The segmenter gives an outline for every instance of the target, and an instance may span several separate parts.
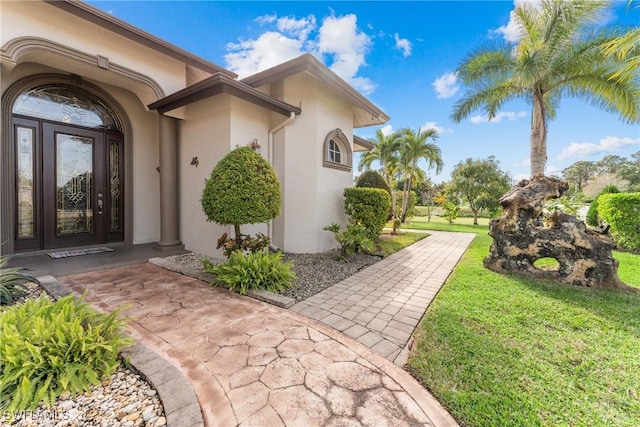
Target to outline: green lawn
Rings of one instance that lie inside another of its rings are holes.
[[[387,233],[382,234],[381,239],[377,244],[378,248],[377,252],[386,257],[428,236],[428,233],[419,233],[403,232],[401,231],[394,235]]]
[[[479,234],[429,309],[417,331],[414,354],[409,362],[409,369],[451,412],[463,426],[640,426],[640,294],[580,288],[500,275],[483,268],[482,263],[491,242],[485,225],[474,229]],[[624,253],[615,253],[620,262],[619,275],[627,284],[640,287],[640,256]],[[428,224],[416,217],[411,226],[441,230],[444,224],[434,221]],[[474,227],[457,220],[451,230],[468,231]]]
[[[489,219],[485,218],[478,218],[479,225],[473,225],[473,218],[467,217],[457,218],[453,224],[449,224],[445,219],[437,216],[432,216],[431,221],[427,222],[427,217],[421,217],[418,216],[411,218],[405,223],[401,225],[401,229],[433,230],[440,231],[454,231],[480,233],[488,233],[488,227]],[[388,223],[387,226],[392,227],[392,223]]]

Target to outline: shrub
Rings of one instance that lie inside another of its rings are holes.
[[[640,252],[640,193],[620,193],[618,194],[604,194],[598,197],[598,213],[610,227],[611,233],[619,246],[623,248],[637,253]]]
[[[6,305],[14,303],[18,299],[26,295],[24,283],[30,282],[39,283],[37,279],[27,274],[21,273],[22,268],[7,268],[6,265],[11,257],[4,255],[6,256],[0,256],[0,305]]]
[[[355,186],[359,188],[377,188],[382,189],[386,191],[391,195],[391,190],[389,186],[380,173],[375,171],[369,170],[362,173],[358,178],[356,182]]]
[[[348,224],[346,230],[342,231],[341,232],[339,224],[333,223],[330,225],[323,227],[323,230],[333,232],[336,240],[339,244],[341,248],[341,259],[346,260],[349,255],[362,251],[363,252],[372,252],[375,248],[373,242],[369,239],[367,230],[360,225]]]
[[[277,176],[269,163],[249,147],[239,147],[226,155],[216,166],[213,170],[210,177],[206,182],[201,201],[202,208],[208,220],[223,225],[234,225],[236,242],[240,245],[240,225],[265,222],[277,216],[280,211],[281,199],[280,186]]]
[[[620,190],[614,185],[606,185],[601,191],[594,199],[590,205],[586,217],[586,223],[591,226],[596,227],[600,225],[600,222],[598,218],[598,199],[600,195],[605,194],[611,194],[620,193]]]
[[[7,411],[20,411],[34,408],[43,401],[49,407],[59,395],[66,391],[77,393],[89,390],[89,386],[98,384],[102,378],[110,376],[119,364],[118,353],[124,347],[135,343],[131,340],[120,335],[126,321],[116,318],[121,308],[108,315],[96,311],[81,299],[75,299],[69,296],[54,302],[43,296],[36,300],[30,300],[21,305],[11,306],[0,315],[0,403]]]
[[[268,247],[270,243],[269,237],[261,233],[257,233],[255,237],[249,235],[241,234],[240,243],[235,240],[228,237],[227,233],[224,233],[222,237],[218,240],[216,249],[224,248],[223,252],[226,257],[229,258],[233,252],[239,250],[243,252],[258,252]]]
[[[282,256],[280,252],[271,254],[264,251],[253,252],[244,256],[241,251],[235,251],[231,255],[227,263],[215,266],[207,259],[203,259],[204,271],[215,274],[216,278],[213,283],[226,285],[230,291],[238,291],[244,295],[249,290],[266,290],[278,292],[288,288],[297,279],[296,275],[292,270],[292,262],[283,262]]]
[[[344,189],[345,203],[345,211],[350,218],[350,222],[354,225],[361,225],[366,229],[369,239],[376,241],[385,225],[388,217],[391,202],[389,194],[385,190],[374,188],[361,188],[353,187]]]
[[[460,211],[460,206],[455,203],[450,201],[446,201],[442,206],[443,210],[442,217],[446,219],[450,224],[457,218]]]

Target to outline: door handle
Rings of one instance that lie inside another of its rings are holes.
[[[98,202],[97,200],[98,208],[98,214],[101,215],[102,215],[103,203],[102,197],[102,193],[98,193]]]

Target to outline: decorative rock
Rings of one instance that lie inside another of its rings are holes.
[[[155,424],[154,423],[154,427],[162,427],[166,425],[166,418],[164,417],[159,417]]]
[[[545,200],[561,197],[568,189],[568,183],[555,178],[538,175],[529,180],[522,180],[499,200],[505,212],[501,218],[491,220],[489,233],[493,238],[489,256],[484,259],[485,268],[501,273],[513,273],[540,279],[588,287],[613,288],[633,290],[620,280],[617,274],[618,262],[611,254],[615,244],[611,238],[587,229],[583,222],[572,216],[556,211],[548,220],[547,225],[542,221]],[[556,259],[559,264],[558,268],[552,269],[537,268],[534,264],[538,259],[547,257]]]

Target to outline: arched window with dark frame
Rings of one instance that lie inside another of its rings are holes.
[[[352,171],[352,153],[351,146],[347,138],[340,129],[333,129],[325,138],[323,149],[323,166],[325,167],[348,171]]]

